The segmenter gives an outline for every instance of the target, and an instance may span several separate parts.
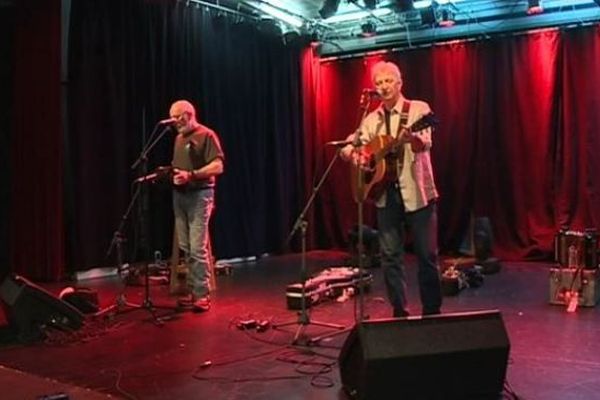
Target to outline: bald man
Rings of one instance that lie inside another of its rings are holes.
[[[178,100],[171,105],[170,117],[175,120],[175,127],[178,133],[175,140],[172,164],[174,168],[173,183],[173,205],[175,221],[180,250],[184,252],[185,260],[189,267],[189,271],[187,283],[190,294],[178,299],[178,304],[197,312],[204,312],[210,310],[209,264],[209,221],[214,205],[214,193],[216,182],[216,177],[222,173],[224,168],[224,156],[217,133],[197,121],[195,108],[188,100]]]

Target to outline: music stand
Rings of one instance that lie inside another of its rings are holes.
[[[115,247],[118,265],[117,269],[120,281],[123,285],[113,304],[97,312],[94,316],[101,316],[109,314],[116,314],[143,309],[147,310],[151,314],[154,324],[161,327],[164,323],[164,317],[158,317],[156,314],[156,309],[167,309],[172,311],[176,311],[176,307],[160,306],[154,305],[150,298],[149,283],[149,269],[148,262],[144,262],[144,271],[145,275],[144,286],[144,299],[142,304],[131,303],[126,299],[125,292],[126,285],[123,281],[124,264],[122,244],[127,241],[124,232],[124,228],[132,210],[142,190],[142,183],[155,181],[157,177],[161,177],[164,170],[159,168],[155,173],[136,179],[133,183],[139,183],[136,187],[135,191],[125,212],[121,219],[118,227],[114,234],[105,258],[108,258]],[[147,163],[147,156],[152,149],[166,133],[171,129],[167,125],[156,138],[143,148],[140,155],[131,168],[134,169],[141,163]],[[154,137],[160,124],[159,122],[155,127],[150,138]]]
[[[274,330],[283,327],[297,324],[298,326],[291,344],[311,345],[317,341],[305,335],[305,330],[310,324],[340,330],[346,329],[344,326],[336,324],[312,320],[309,315],[305,299],[307,274],[306,265],[306,231],[308,224],[305,218],[306,213],[312,204],[319,190],[339,156],[342,148],[338,147],[335,154],[318,182],[313,189],[311,195],[300,214],[296,220],[286,242],[289,243],[291,239],[299,228],[301,232],[301,270],[300,274],[301,284],[301,308],[297,320],[272,325]]]

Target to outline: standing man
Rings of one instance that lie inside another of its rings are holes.
[[[412,232],[418,264],[418,281],[423,315],[439,314],[442,301],[437,254],[437,224],[436,201],[438,194],[435,186],[430,156],[432,142],[431,127],[411,134],[406,128],[425,115],[431,112],[429,105],[422,101],[406,99],[402,93],[402,77],[398,66],[393,63],[380,61],[374,65],[371,72],[372,81],[381,101],[381,105],[366,116],[358,132],[362,144],[368,143],[378,135],[390,135],[395,138],[399,138],[400,145],[397,152],[388,156],[387,166],[395,169],[396,178],[391,180],[382,195],[376,200],[379,244],[381,252],[381,260],[388,297],[393,309],[393,317],[401,317],[408,316],[404,248],[407,227]],[[361,148],[348,145],[342,151],[342,157],[358,166],[364,165],[365,155],[361,153]]]
[[[209,221],[214,205],[214,193],[217,176],[223,172],[224,155],[217,134],[212,130],[197,121],[195,107],[187,100],[178,100],[171,105],[170,116],[173,120],[178,133],[175,140],[172,164],[174,169],[173,182],[173,204],[176,230],[180,249],[184,253],[189,269],[187,284],[191,294],[178,299],[178,304],[199,312],[210,310],[209,265]]]

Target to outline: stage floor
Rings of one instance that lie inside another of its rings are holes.
[[[71,399],[97,398],[90,393],[130,399],[195,399],[244,400],[307,399],[317,400],[348,399],[341,388],[337,357],[347,333],[340,334],[312,346],[295,346],[291,343],[299,325],[293,324],[283,330],[268,328],[263,332],[238,329],[238,322],[250,319],[275,324],[298,319],[296,312],[287,309],[285,292],[288,284],[299,281],[301,260],[299,254],[264,258],[254,263],[234,265],[232,274],[218,276],[212,311],[200,314],[188,312],[173,314],[168,310],[158,310],[158,315],[170,315],[160,327],[154,323],[148,311],[144,309],[121,313],[111,320],[97,321],[93,327],[75,335],[53,336],[51,341],[24,345],[5,340],[0,349],[2,399],[31,399],[32,390],[37,390],[37,396],[59,392],[69,393]],[[565,306],[548,305],[550,263],[504,262],[500,273],[486,276],[482,287],[465,289],[457,296],[444,298],[444,313],[500,309],[510,340],[511,347],[506,381],[521,400],[580,400],[600,399],[600,313],[598,306],[567,313]],[[357,303],[352,298],[344,302],[329,301],[310,308],[310,320],[354,326]],[[374,283],[364,298],[364,315],[370,319],[391,317],[391,310],[386,300],[381,269],[373,267]],[[308,272],[314,273],[326,267],[344,265],[344,252],[314,251],[307,255]],[[114,279],[79,282],[83,286],[97,288],[102,305],[113,304],[116,286]],[[157,305],[174,305],[174,299],[168,296],[168,286],[153,284],[150,293],[152,302]],[[408,269],[411,313],[417,316],[420,309],[416,287],[416,270],[410,265]],[[140,302],[145,294],[142,286],[127,286],[126,293],[128,301]],[[307,339],[333,330],[310,324],[302,332]],[[29,384],[26,377],[45,378],[54,385],[46,388]],[[56,294],[63,286],[53,285],[47,288]],[[14,370],[23,372],[16,381]],[[402,398],[400,387],[397,398]]]

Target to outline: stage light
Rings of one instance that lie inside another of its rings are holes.
[[[396,5],[398,9],[398,10],[403,12],[405,11],[409,11],[413,9],[413,0],[396,0]]]
[[[364,3],[366,8],[373,10],[374,9],[377,7],[378,0],[363,0]]]
[[[443,9],[442,11],[441,9],[441,18],[439,22],[438,23],[439,26],[444,27],[450,27],[455,25],[454,15],[451,11],[447,9]]]
[[[528,5],[527,14],[530,15],[539,14],[543,12],[542,1],[540,0],[528,0]]]
[[[299,41],[301,36],[300,35],[299,31],[297,29],[291,28],[288,25],[284,24],[280,24],[281,26],[281,34],[283,42],[285,45],[289,45],[300,42]]]
[[[367,21],[361,25],[362,35],[362,36],[367,37],[375,36],[376,34],[376,24],[371,21]]]
[[[432,7],[428,7],[420,10],[421,21],[423,25],[434,25],[436,22],[436,18],[435,11]]]
[[[332,16],[337,12],[340,2],[340,0],[325,0],[322,7],[319,11],[320,16],[324,19],[328,18]]]

